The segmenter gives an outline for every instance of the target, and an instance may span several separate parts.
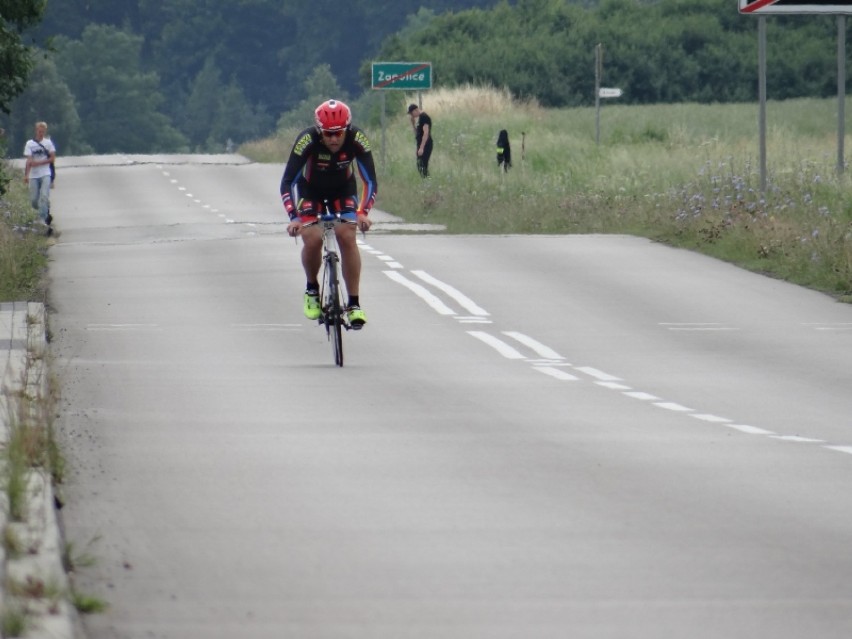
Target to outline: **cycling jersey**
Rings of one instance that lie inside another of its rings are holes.
[[[345,203],[345,209],[354,208],[358,214],[368,214],[375,201],[377,190],[376,173],[369,140],[360,128],[351,125],[345,135],[345,139],[341,147],[336,153],[332,153],[322,142],[321,134],[313,127],[304,130],[297,137],[284,170],[280,187],[282,202],[290,219],[316,215],[323,200],[339,200]],[[355,177],[356,170],[360,179],[360,193]]]

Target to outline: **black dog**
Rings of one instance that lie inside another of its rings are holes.
[[[502,166],[504,172],[507,172],[511,166],[511,148],[507,130],[504,129],[499,132],[497,143],[497,158],[498,166]]]

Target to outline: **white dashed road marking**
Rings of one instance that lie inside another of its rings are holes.
[[[576,369],[590,376],[602,381],[623,381],[617,377],[601,371],[595,368],[585,366],[583,367],[579,367]]]
[[[562,381],[579,381],[579,378],[561,369],[547,366],[533,366],[533,369]]]
[[[453,287],[431,276],[423,271],[420,270],[411,272],[425,282],[439,289],[448,295],[462,306],[471,314],[477,316],[489,316],[488,312],[477,305],[469,298]]]
[[[731,419],[708,413],[701,413],[675,402],[667,401],[653,394],[631,388],[620,378],[590,366],[574,366],[565,361],[564,357],[554,350],[531,337],[516,331],[502,331],[503,335],[512,339],[533,351],[538,356],[532,359],[498,337],[484,331],[467,331],[469,335],[488,345],[503,357],[513,360],[524,360],[534,370],[560,381],[578,381],[582,379],[565,369],[572,369],[593,378],[595,384],[608,389],[620,391],[627,397],[651,403],[655,406],[676,413],[682,413],[700,421],[733,429],[745,434],[761,436],[781,441],[806,444],[825,444],[824,440],[794,435],[779,435],[772,431],[748,425],[734,423]],[[423,286],[394,271],[384,270],[385,274],[392,280],[409,289],[440,314],[454,316],[459,323],[466,324],[476,323],[490,324],[489,313],[460,291],[421,270],[411,272],[424,282],[436,288],[468,311],[470,315],[460,315]],[[672,331],[736,331],[740,328],[715,322],[662,322],[660,326]],[[852,323],[808,323],[815,330],[830,331],[852,330]],[[365,247],[387,266],[401,270],[403,265],[379,251]],[[852,455],[852,446],[834,445],[823,445],[824,448]]]
[[[442,315],[456,315],[455,311],[449,307],[424,287],[406,278],[396,271],[383,271],[391,280],[401,284],[413,292],[422,299],[437,312]]]
[[[469,334],[495,349],[501,355],[509,359],[525,359],[525,356],[515,349],[499,339],[487,333],[479,331],[468,331]]]
[[[526,335],[515,331],[503,331],[504,334],[514,339],[535,351],[541,357],[553,360],[560,360],[565,359],[555,351]]]

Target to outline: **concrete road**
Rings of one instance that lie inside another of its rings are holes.
[[[371,232],[363,242],[362,301],[370,322],[362,332],[345,334],[346,367],[337,369],[322,330],[301,316],[300,248],[284,232],[277,190],[281,167],[244,164],[237,157],[81,159],[61,171],[53,199],[60,238],[51,251],[52,348],[63,391],[59,423],[70,466],[63,517],[68,541],[99,561],[75,576],[78,589],[109,601],[109,611],[85,619],[89,638],[398,639],[592,638],[597,639],[848,638],[852,624],[852,306],[685,251],[620,236],[477,237]]]

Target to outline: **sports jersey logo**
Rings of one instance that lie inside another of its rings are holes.
[[[301,137],[296,143],[294,147],[294,154],[301,156],[305,150],[311,142],[311,135],[308,133]]]
[[[370,151],[370,143],[368,139],[364,133],[360,131],[356,131],[355,140],[363,147],[365,151]]]

